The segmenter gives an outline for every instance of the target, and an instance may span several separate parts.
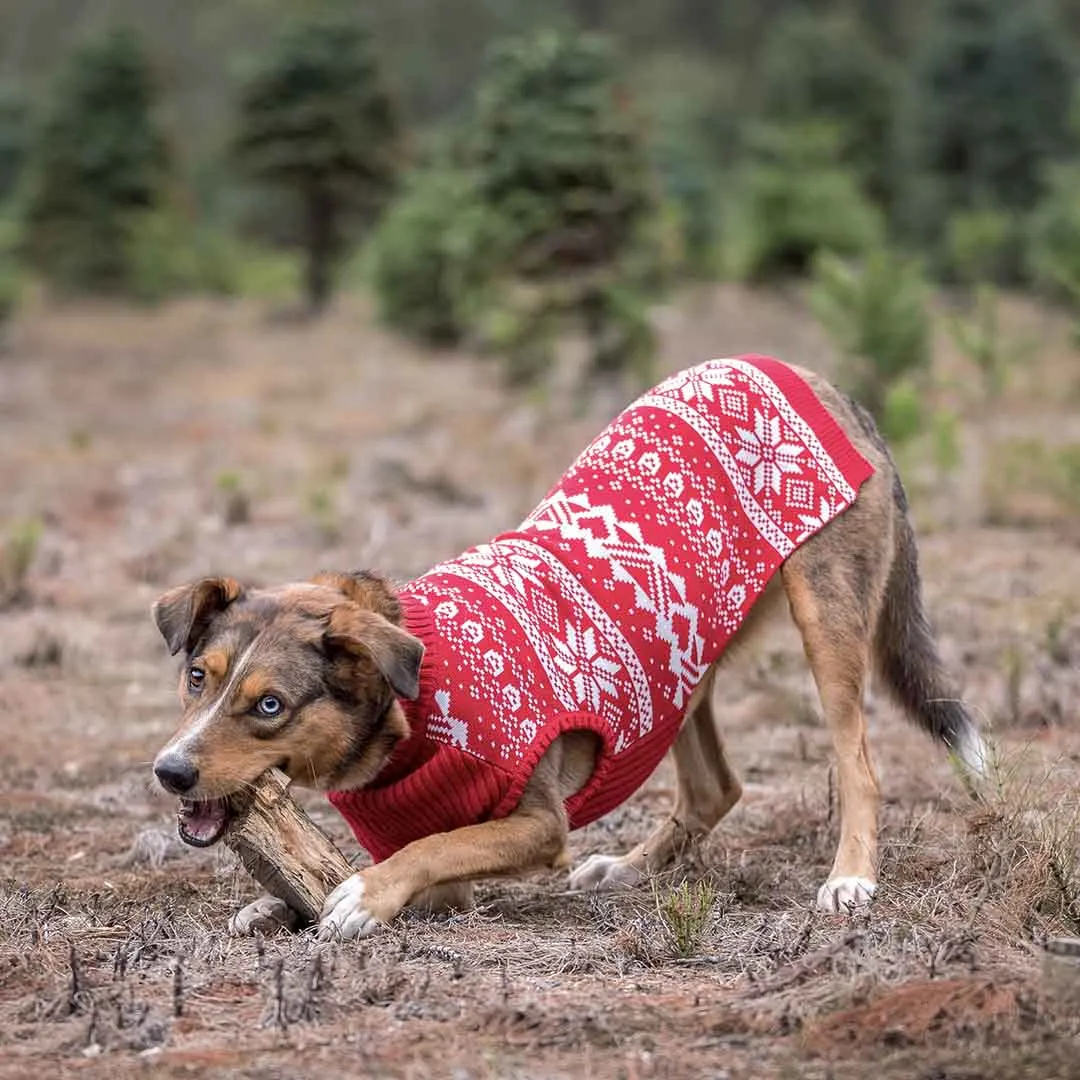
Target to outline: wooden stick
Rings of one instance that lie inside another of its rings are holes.
[[[327,894],[353,873],[354,869],[339,850],[288,793],[289,778],[278,769],[269,769],[250,790],[229,800],[233,816],[223,840],[238,855],[248,872],[271,894],[282,900],[308,924],[317,921]]]

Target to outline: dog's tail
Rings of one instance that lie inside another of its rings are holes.
[[[896,539],[896,551],[875,633],[874,652],[879,678],[910,719],[944,744],[968,773],[975,776],[986,775],[987,749],[972,717],[960,699],[946,671],[924,609],[915,537],[908,515],[907,498],[898,475],[894,474],[893,496],[899,512]]]

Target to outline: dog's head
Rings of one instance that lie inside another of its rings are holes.
[[[184,653],[179,690],[184,713],[181,725],[156,758],[153,771],[164,788],[181,797],[180,832],[184,841],[205,847],[221,838],[228,822],[227,797],[253,784],[268,768],[277,766],[299,785],[324,790],[358,788],[370,782],[409,727],[397,699],[417,697],[423,644],[400,627],[400,606],[386,581],[368,573],[319,575],[311,581],[266,589],[245,589],[231,577],[209,577],[166,592],[153,606],[153,616],[172,654]]]

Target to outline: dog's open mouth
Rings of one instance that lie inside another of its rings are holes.
[[[177,813],[177,829],[179,837],[186,844],[197,847],[208,847],[218,842],[224,834],[230,822],[231,814],[228,800],[224,798],[195,801],[181,798]]]

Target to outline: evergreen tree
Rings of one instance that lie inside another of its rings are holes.
[[[0,205],[13,195],[23,166],[26,153],[29,131],[29,105],[25,95],[17,85],[10,83],[0,83]]]
[[[489,231],[502,240],[496,276],[528,285],[495,321],[494,343],[506,354],[513,375],[527,379],[547,367],[556,329],[566,317],[579,320],[591,344],[591,364],[594,374],[635,367],[643,375],[651,360],[652,342],[642,291],[658,260],[644,236],[656,213],[654,180],[640,127],[619,79],[614,53],[606,37],[544,31],[512,40],[493,50],[479,85],[469,159],[481,203],[500,226]]]
[[[818,252],[826,251],[845,256],[863,255],[881,243],[885,229],[881,213],[861,190],[855,173],[840,162],[838,131],[824,120],[797,124],[751,124],[745,133],[746,157],[734,174],[722,227],[727,271],[740,280],[762,281],[806,274]]]
[[[399,129],[394,106],[381,81],[370,37],[362,25],[342,12],[328,11],[288,24],[243,90],[235,149],[238,160],[254,179],[287,192],[297,202],[302,218],[302,241],[306,256],[306,294],[312,310],[322,309],[332,292],[334,273],[357,227],[375,214],[392,187],[399,160]]]
[[[838,133],[841,162],[853,168],[867,193],[879,201],[887,201],[890,193],[895,98],[893,69],[859,25],[845,16],[817,15],[798,11],[779,20],[768,39],[762,65],[761,99],[764,118],[771,123],[800,124],[810,121],[828,121]]]
[[[518,235],[514,260],[516,271],[532,277],[556,276],[570,270],[610,264],[626,252],[653,205],[652,177],[639,126],[617,79],[616,61],[607,40],[595,35],[568,35],[547,31],[511,41],[494,50],[479,87],[471,157],[477,176],[480,197],[493,211],[516,223]]]
[[[940,236],[947,216],[958,211],[990,209],[1026,212],[1040,196],[1046,164],[1069,148],[1068,115],[1073,76],[1066,39],[1049,8],[1037,3],[1002,4],[999,0],[939,0],[936,16],[930,20],[915,59],[905,136],[908,170],[916,180],[908,210],[911,224],[929,237]]]
[[[67,290],[105,292],[125,290],[129,284],[129,239],[135,213],[160,206],[169,180],[167,144],[154,118],[155,94],[150,69],[137,35],[121,26],[92,39],[74,52],[58,75],[30,144],[24,238],[26,260],[57,287]]]
[[[652,354],[652,338],[645,312],[644,292],[656,282],[666,252],[656,230],[659,223],[651,169],[641,131],[618,79],[613,52],[605,38],[546,31],[511,39],[492,50],[470,114],[447,132],[447,141],[433,162],[417,173],[381,223],[369,250],[372,281],[384,317],[395,326],[431,341],[470,340],[503,356],[511,377],[524,380],[541,373],[548,365],[555,337],[568,321],[583,329],[591,344],[592,374],[631,369],[643,374]]]

